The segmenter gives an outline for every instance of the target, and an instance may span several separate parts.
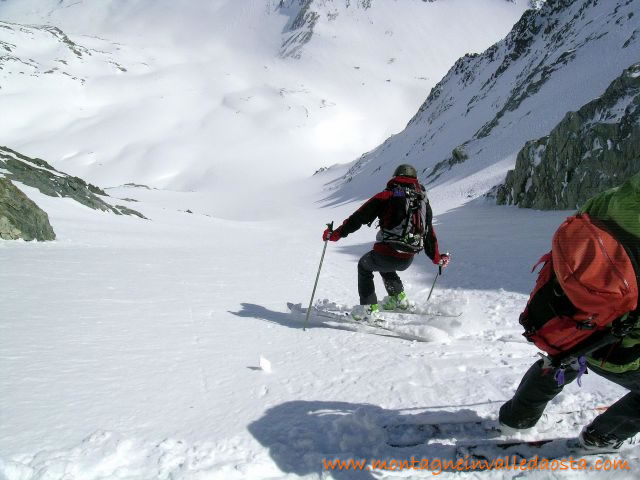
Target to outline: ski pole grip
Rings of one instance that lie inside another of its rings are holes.
[[[442,275],[442,265],[439,265],[439,273],[437,274]]]
[[[333,223],[333,221],[331,222],[327,224],[326,224],[330,232],[333,232],[334,231],[333,226],[334,221]]]

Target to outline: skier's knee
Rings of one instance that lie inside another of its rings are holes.
[[[373,270],[371,265],[367,257],[363,256],[359,261],[358,264],[358,271],[362,273],[366,273],[372,275]]]

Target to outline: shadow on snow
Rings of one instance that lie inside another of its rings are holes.
[[[424,459],[429,459],[429,465],[438,469],[438,461],[444,471],[445,461],[455,460],[456,450],[455,440],[445,435],[425,435],[421,438],[416,436],[416,426],[437,423],[475,423],[483,420],[475,411],[463,408],[454,412],[436,411],[432,410],[411,415],[404,411],[386,410],[375,405],[325,401],[293,401],[278,405],[267,410],[263,417],[247,426],[249,431],[269,452],[273,460],[283,472],[302,476],[312,474],[321,475],[330,471],[333,479],[376,479],[385,470],[378,470],[374,476],[374,470],[327,470],[323,461],[348,460],[365,460],[370,467],[372,460],[386,460],[388,467],[394,459],[398,465],[416,459],[417,464]],[[407,434],[398,435],[406,426]],[[390,446],[395,442],[400,442],[402,446]],[[404,469],[405,474],[413,471]]]

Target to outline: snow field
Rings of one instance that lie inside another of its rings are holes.
[[[319,262],[323,224],[332,219],[339,222],[359,204],[310,209],[308,192],[291,211],[260,221],[234,221],[208,216],[216,205],[202,196],[136,188],[110,190],[140,200],[134,206],[152,220],[145,221],[94,212],[63,199],[53,199],[21,186],[49,211],[59,239],[52,243],[0,242],[3,293],[0,347],[4,374],[1,379],[0,473],[8,479],[201,478],[323,478],[322,458],[406,458],[447,455],[456,439],[439,438],[426,445],[400,449],[386,446],[384,425],[444,419],[495,418],[500,404],[510,397],[527,367],[535,360],[536,350],[525,343],[516,320],[535,277],[528,272],[566,212],[548,214],[475,204],[437,216],[440,243],[454,255],[450,269],[439,279],[430,304],[425,303],[436,269],[420,256],[402,277],[410,298],[424,310],[462,312],[461,318],[439,318],[426,329],[408,319],[407,332],[425,336],[423,342],[405,340],[374,331],[313,321],[307,330],[285,309],[288,299],[307,304]],[[572,435],[598,413],[590,407],[611,404],[623,390],[589,374],[580,389],[572,385],[550,405],[547,416],[529,436]],[[347,306],[357,302],[355,266],[360,255],[369,249],[374,231],[366,229],[328,247],[317,295]],[[624,453],[634,466],[639,466],[636,454]],[[381,282],[376,278],[378,293],[383,294]]]

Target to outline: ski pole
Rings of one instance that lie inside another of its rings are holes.
[[[311,310],[319,278],[319,277],[329,238],[324,241],[324,245],[321,257],[318,271],[316,277],[310,301],[307,311],[303,328],[303,331],[306,331],[306,328]],[[333,232],[333,221],[327,224],[328,229],[330,234]]]
[[[436,283],[439,276],[442,275],[442,267],[443,266],[439,265],[439,269],[438,273],[434,279],[430,292],[427,299],[427,303],[429,301],[433,291]]]

